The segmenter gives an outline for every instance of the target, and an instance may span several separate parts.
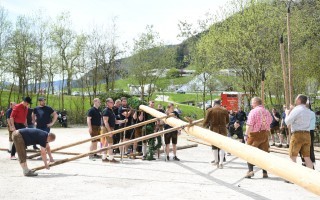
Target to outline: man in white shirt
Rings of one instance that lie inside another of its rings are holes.
[[[290,157],[294,163],[296,161],[297,157],[300,151],[303,156],[305,163],[307,167],[313,169],[313,164],[310,158],[310,148],[311,144],[310,129],[310,123],[311,117],[309,109],[306,106],[307,100],[307,96],[303,95],[298,95],[295,101],[297,107],[291,107],[290,110],[286,110],[286,116],[285,123],[291,126],[291,130],[292,136],[290,141],[289,152]]]

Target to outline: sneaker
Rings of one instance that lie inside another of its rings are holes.
[[[263,173],[263,178],[268,178],[268,174],[267,173]]]
[[[289,144],[286,144],[285,148],[289,148]]]
[[[109,163],[118,163],[120,162],[114,159],[111,160],[109,160]]]
[[[217,162],[212,163],[213,166],[219,166],[219,163]]]
[[[37,176],[39,175],[35,172],[31,170],[30,170],[26,173],[24,173],[24,176],[32,177],[33,176]]]
[[[254,176],[254,172],[252,171],[246,173],[248,174],[244,177],[246,178],[250,178],[249,179]]]
[[[14,156],[11,156],[10,159],[12,160],[16,160],[18,159]]]
[[[91,155],[89,157],[90,160],[95,161],[96,160],[95,156]]]
[[[219,169],[223,169],[223,164],[219,164],[218,167]]]
[[[173,160],[178,161],[180,161],[179,157],[178,159],[176,155],[175,157],[174,155]]]
[[[275,146],[275,143],[274,143],[269,146]]]
[[[100,155],[95,154],[92,156],[96,159],[101,159],[103,157]]]
[[[281,148],[282,148],[282,144],[280,144],[276,147]]]
[[[168,157],[167,155],[167,161],[171,160],[170,159],[169,155]]]

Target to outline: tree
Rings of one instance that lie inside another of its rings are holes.
[[[133,80],[138,84],[141,89],[141,100],[144,100],[145,88],[146,85],[149,85],[147,93],[148,93],[148,100],[149,100],[153,92],[154,85],[158,79],[164,71],[166,67],[170,67],[172,64],[174,59],[172,56],[173,52],[168,49],[160,42],[158,33],[153,31],[153,26],[146,26],[146,32],[141,34],[138,38],[134,40],[133,53],[128,62],[129,68],[129,74],[134,78]]]
[[[47,49],[49,49],[48,43],[49,45],[50,34],[49,30],[50,26],[50,19],[45,16],[41,11],[37,11],[39,12],[35,14],[31,20],[32,20],[33,24],[32,31],[32,35],[34,36],[36,48],[35,47],[35,52],[33,52],[33,56],[34,68],[33,72],[35,81],[34,84],[34,91],[37,95],[37,99],[38,98],[40,89],[43,89],[43,81],[46,76],[46,67],[48,63],[47,54],[48,56]]]
[[[167,75],[166,73],[167,78],[176,78],[180,76],[180,71],[179,70],[175,68],[171,68],[168,72],[167,70]]]
[[[12,63],[12,72],[18,79],[18,88],[19,86],[18,95],[19,100],[20,95],[24,96],[28,95],[29,91],[28,88],[28,84],[30,79],[29,77],[33,74],[29,73],[31,67],[33,55],[32,52],[34,52],[36,47],[34,38],[30,30],[31,24],[29,19],[25,16],[19,16],[16,23],[16,26],[10,39],[10,49],[11,53],[10,60]]]
[[[8,47],[11,33],[11,24],[9,20],[8,19],[7,20],[8,16],[7,10],[6,10],[2,7],[0,7],[0,96],[1,96],[4,89],[8,83],[8,80],[7,73],[9,70],[8,55],[9,51]],[[0,107],[2,107],[2,103],[0,100]],[[11,99],[7,100],[10,101],[10,100]]]
[[[85,47],[86,39],[86,35],[82,34],[77,35],[71,28],[71,24],[70,17],[69,13],[63,13],[57,17],[57,21],[54,24],[52,28],[51,38],[53,42],[58,50],[62,61],[62,72],[66,71],[67,75],[67,93],[71,96],[71,83],[75,70],[75,65],[76,60],[80,55],[81,50]]]

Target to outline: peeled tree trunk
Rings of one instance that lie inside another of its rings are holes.
[[[195,125],[195,126],[183,128],[189,134],[205,141],[224,150],[261,168],[266,170],[271,173],[285,179],[298,185],[315,194],[320,195],[320,174],[319,172],[302,166],[289,160],[289,158],[285,159],[263,151],[248,145],[244,144],[221,135],[204,128]],[[170,117],[170,118],[163,119],[163,121],[173,127],[177,127],[189,124],[177,118]],[[158,118],[166,115],[156,110],[141,104],[140,109]]]

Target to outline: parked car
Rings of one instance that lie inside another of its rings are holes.
[[[175,93],[184,94],[187,92],[181,89],[179,89],[175,91],[177,92]]]
[[[73,91],[71,95],[74,96],[80,96],[80,92],[76,91],[74,91],[74,93]]]

